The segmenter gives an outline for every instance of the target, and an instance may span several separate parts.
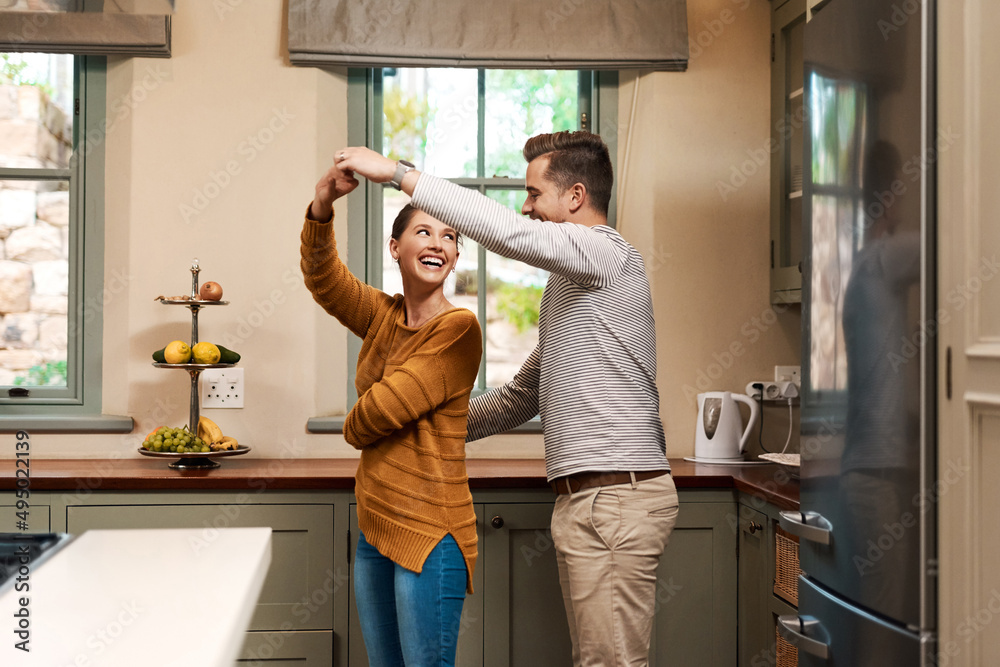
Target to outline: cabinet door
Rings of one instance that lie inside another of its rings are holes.
[[[765,514],[743,505],[738,505],[739,514],[738,519],[738,597],[739,601],[738,616],[739,664],[743,667],[752,667],[760,664],[761,659],[770,654],[773,643],[773,627],[770,622],[769,600],[773,578],[769,573],[768,558],[770,520]]]
[[[572,665],[572,650],[550,528],[553,503],[489,504],[484,506],[486,521],[483,553],[487,570],[485,586],[485,667],[503,667],[537,665],[559,667]]]
[[[806,123],[806,111],[803,105],[804,95],[803,43],[806,9],[804,0],[790,0],[773,8],[772,23],[771,124],[772,142],[771,169],[771,281],[772,303],[801,303],[802,266],[803,252],[802,216],[803,171],[806,167],[803,139]]]
[[[218,527],[272,527],[272,560],[250,626],[250,630],[275,630],[286,629],[333,630],[333,506],[324,505],[94,505],[67,507],[67,531],[76,534],[93,529],[178,528],[204,528],[204,545],[209,546]],[[163,564],[163,572],[183,572],[183,563]],[[193,544],[192,549],[199,548],[200,544]]]
[[[484,663],[483,648],[483,599],[484,563],[483,514],[481,505],[476,505],[477,531],[479,541],[477,565],[473,574],[473,594],[467,595],[463,606],[455,664],[459,667],[482,667]],[[353,567],[357,541],[360,532],[357,519],[356,505],[352,504],[350,508],[350,525],[349,548],[351,566],[349,588],[350,599],[348,645],[348,666],[353,667],[367,667],[369,662],[360,625],[354,588]]]
[[[248,632],[243,648],[235,664],[247,667],[259,667],[263,665],[267,667],[329,667],[333,664],[333,650],[334,636],[331,631],[306,631],[304,632]]]
[[[687,665],[730,667],[737,662],[737,598],[736,529],[733,523],[734,507],[732,503],[686,502],[682,491],[678,520],[658,569],[656,600],[657,610],[651,639],[650,666]]]

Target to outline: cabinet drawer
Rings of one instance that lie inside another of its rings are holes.
[[[237,667],[317,667],[328,667],[334,664],[333,652],[334,648],[334,633],[327,631],[309,631],[305,632],[248,632],[240,656],[236,662]]]
[[[76,534],[93,529],[178,528],[204,528],[204,540],[191,545],[192,550],[209,547],[219,527],[270,527],[272,531],[272,561],[250,626],[250,630],[285,630],[290,629],[333,630],[333,592],[338,582],[332,571],[333,557],[333,505],[148,505],[136,504],[72,506],[67,508],[67,531]],[[183,576],[183,563],[150,564],[152,573],[160,567],[162,576]]]

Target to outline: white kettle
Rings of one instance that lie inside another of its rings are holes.
[[[742,453],[759,416],[760,408],[755,400],[744,394],[735,394],[727,392],[709,392],[698,394],[699,413],[696,428],[695,457],[699,460],[711,460],[730,461],[742,459]],[[746,427],[742,428],[742,419],[737,402],[746,403],[750,408],[750,418]]]

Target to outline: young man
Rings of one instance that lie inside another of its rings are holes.
[[[412,196],[412,204],[494,252],[546,270],[551,274],[540,303],[539,344],[512,381],[471,401],[468,423],[469,441],[503,432],[539,414],[543,423],[547,477],[558,495],[551,524],[576,665],[647,665],[658,561],[677,519],[678,500],[667,462],[656,387],[655,332],[649,286],[640,253],[606,223],[613,176],[607,147],[599,136],[586,132],[563,132],[532,137],[525,145],[527,197],[521,211],[532,221],[471,190],[414,170],[408,162],[396,163],[365,148],[348,148],[336,153],[338,164],[375,182],[389,182]]]

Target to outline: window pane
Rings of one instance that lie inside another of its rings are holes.
[[[399,68],[383,70],[383,153],[393,159],[409,159],[421,169],[440,177],[473,177],[477,176],[478,94],[478,74],[476,70]]]
[[[578,129],[578,73],[574,71],[518,70],[486,70],[485,120],[485,176],[523,178],[526,166],[521,151],[526,140],[536,134],[557,131]]]
[[[68,168],[72,152],[73,122],[72,106],[73,96],[73,57],[69,55],[43,54],[0,54],[0,153],[0,167],[27,168]]]
[[[487,277],[486,312],[486,382],[489,387],[495,387],[510,381],[538,343],[538,310],[542,291],[549,274],[540,269],[488,252],[486,260]],[[518,208],[522,192],[510,190],[489,190],[487,195],[511,208]]]
[[[0,237],[4,252],[0,269],[0,386],[66,386],[68,289],[69,282],[68,241],[69,202],[68,181],[51,181],[0,180]]]

